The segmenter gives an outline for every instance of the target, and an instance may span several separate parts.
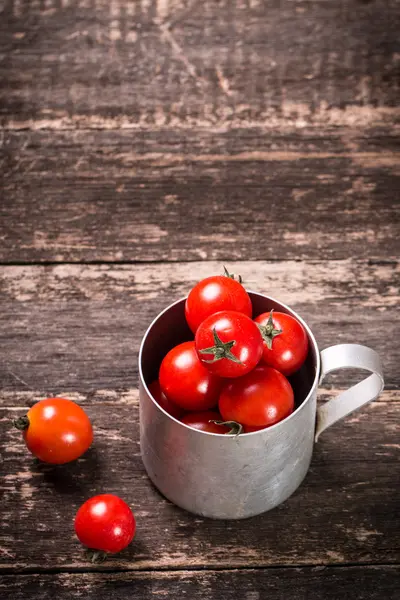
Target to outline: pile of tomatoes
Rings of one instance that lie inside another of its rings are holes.
[[[302,367],[308,353],[308,338],[303,326],[291,315],[272,311],[266,312],[253,319],[251,298],[242,284],[226,271],[225,275],[209,277],[199,282],[189,293],[185,306],[186,321],[194,335],[194,340],[184,342],[171,349],[161,362],[158,379],[150,384],[149,389],[157,403],[171,415],[187,425],[205,432],[222,434],[245,433],[257,431],[278,423],[293,412],[295,403],[293,390],[287,378]]]
[[[188,426],[206,432],[226,435],[252,432],[271,426],[285,418],[294,410],[294,394],[287,377],[297,371],[305,361],[308,351],[308,338],[302,325],[290,315],[270,311],[253,318],[251,299],[242,284],[226,271],[225,275],[206,278],[197,284],[190,292],[185,305],[186,319],[195,339],[180,344],[169,351],[162,361],[159,371],[159,379],[150,384],[149,389],[157,403],[168,413]],[[84,410],[71,400],[60,398],[49,398],[36,403],[27,414],[13,423],[22,431],[27,448],[39,459],[50,464],[63,464],[79,458],[90,446],[93,440],[92,425]],[[92,551],[92,558],[98,558],[104,554],[119,552],[131,542],[135,534],[136,520],[130,508],[120,497],[110,494],[101,494],[86,501],[79,509],[75,517],[75,531],[79,540]]]

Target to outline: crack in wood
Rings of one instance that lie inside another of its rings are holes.
[[[160,29],[162,39],[163,39],[169,44],[173,51],[176,57],[182,62],[190,76],[195,80],[197,84],[201,85],[202,87],[206,84],[204,78],[200,77],[197,72],[195,65],[189,60],[185,53],[183,49],[178,43],[175,38],[167,23],[164,23],[155,21]]]

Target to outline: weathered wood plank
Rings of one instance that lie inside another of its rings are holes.
[[[0,268],[0,289],[2,309],[0,313],[0,342],[4,358],[0,366],[3,389],[24,389],[23,381],[32,389],[55,394],[62,388],[84,391],[101,388],[114,389],[137,385],[137,354],[142,336],[153,318],[170,303],[186,295],[194,283],[204,277],[222,271],[222,264],[200,262],[183,264],[137,265],[75,265],[4,267]],[[393,342],[392,333],[398,321],[398,295],[399,271],[396,263],[371,264],[367,261],[346,260],[314,262],[250,262],[228,263],[230,270],[242,274],[247,288],[271,295],[297,309],[313,329],[321,348],[340,342],[355,341],[369,345],[380,353],[383,361],[387,387],[394,388],[399,384],[399,353]],[[343,370],[332,380],[344,387],[360,376]]]
[[[392,123],[397,114],[399,54],[398,33],[400,26],[397,0],[366,2],[352,0],[313,2],[307,0],[250,2],[240,0],[224,2],[180,0],[171,2],[152,0],[129,2],[98,0],[94,3],[81,0],[34,2],[11,0],[3,3],[0,31],[2,58],[0,65],[2,120],[9,127],[31,127],[120,126],[150,127],[165,124],[181,127],[256,124],[274,128],[288,122],[300,126],[308,122],[319,124]]]
[[[399,215],[397,202],[400,186],[400,154],[396,137],[377,130],[370,136],[342,130],[326,137],[312,129],[300,135],[293,132],[271,136],[252,130],[243,136],[237,131],[219,135],[192,131],[183,136],[165,130],[151,134],[123,132],[33,132],[6,134],[3,141],[3,190],[0,211],[0,259],[3,263],[49,261],[169,261],[209,259],[228,261],[235,259],[258,260],[273,259],[341,259],[349,257],[379,259],[397,257],[399,252],[398,231]]]
[[[234,600],[262,600],[268,597],[277,600],[312,598],[324,598],[324,600],[335,600],[339,598],[357,600],[396,600],[398,596],[399,581],[400,577],[398,567],[392,566],[363,567],[323,568],[251,569],[239,572],[235,571],[184,571],[169,573],[157,572],[97,574],[69,574],[45,575],[5,576],[1,585],[6,594],[17,600],[44,600],[54,598],[73,600],[84,596],[88,598],[123,600],[133,596],[145,600],[156,597],[176,598],[180,597],[192,600],[211,600],[226,598]]]
[[[30,456],[25,447],[20,433],[12,427],[11,419],[23,414],[27,407],[41,396],[37,393],[2,393],[3,406],[0,412],[0,443],[5,474],[0,483],[3,499],[2,505],[1,564],[3,569],[20,572],[24,570],[91,568],[74,535],[72,523],[75,512],[82,501],[94,494],[107,491],[120,494],[132,507],[138,519],[137,537],[131,547],[107,563],[107,569],[185,568],[189,567],[230,568],[277,565],[337,564],[350,562],[381,563],[399,563],[398,475],[399,449],[398,441],[400,402],[392,401],[393,393],[384,393],[382,398],[325,432],[316,446],[310,471],[301,487],[288,501],[270,513],[244,521],[224,522],[198,518],[176,507],[160,496],[146,476],[139,452],[138,399],[136,389],[122,393],[100,390],[87,396],[67,395],[83,404],[95,427],[95,444],[84,457],[75,463],[56,468],[41,464]]]

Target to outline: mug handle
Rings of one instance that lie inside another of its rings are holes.
[[[321,371],[320,384],[329,372],[339,369],[356,368],[366,370],[372,373],[370,376],[317,408],[317,418],[315,436],[315,441],[318,441],[319,436],[325,429],[367,403],[377,398],[383,389],[384,381],[380,357],[375,351],[365,346],[357,344],[340,344],[321,350]]]

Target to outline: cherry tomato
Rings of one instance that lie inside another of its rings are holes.
[[[219,399],[219,410],[224,421],[236,421],[245,427],[266,427],[277,423],[292,413],[294,408],[294,396],[292,388],[285,376],[275,369],[263,365],[256,367],[253,371],[242,377],[225,383]]]
[[[194,341],[189,341],[180,344],[169,351],[162,361],[159,373],[159,380],[161,388],[164,393],[168,398],[182,409],[196,411],[207,410],[216,406],[222,385],[222,381],[202,365],[197,355]]]
[[[217,312],[224,310],[233,310],[244,314],[250,318],[252,315],[252,306],[250,298],[243,286],[226,272],[228,276],[215,276],[209,277],[199,282],[190,292],[186,301],[185,308],[186,319],[191,330],[195,333],[200,324],[208,317]]]
[[[109,553],[116,553],[120,551],[130,544],[135,534],[136,524],[134,516],[129,506],[121,499],[117,496],[110,494],[104,494],[95,496],[86,501],[79,509],[75,518],[75,531],[78,538],[81,543],[91,549],[98,550]]]
[[[15,426],[22,430],[26,445],[32,454],[42,461],[53,464],[63,464],[74,460],[81,456],[89,447],[93,440],[93,433],[90,421],[83,409],[71,400],[60,398],[50,398],[38,402],[31,408],[25,416],[14,422]]]
[[[195,429],[206,432],[219,434],[238,433],[238,427],[233,424],[223,425],[209,421],[222,421],[221,415],[215,411],[202,411],[204,412],[189,413],[180,420],[185,424]]]
[[[182,409],[167,398],[167,397],[161,389],[159,381],[155,379],[148,387],[151,394],[158,404],[169,414],[179,420],[183,413]]]
[[[221,311],[207,318],[198,328],[195,338],[196,350],[201,361],[211,372],[221,377],[229,378],[243,376],[254,368],[261,358],[263,350],[263,340],[258,326],[247,316],[241,313],[233,311]]]
[[[290,375],[297,371],[303,364],[306,359],[308,352],[308,338],[304,328],[295,318],[290,315],[283,313],[271,311],[261,314],[254,320],[260,327],[264,342],[263,357],[263,361],[270,366],[278,370],[286,376]]]

